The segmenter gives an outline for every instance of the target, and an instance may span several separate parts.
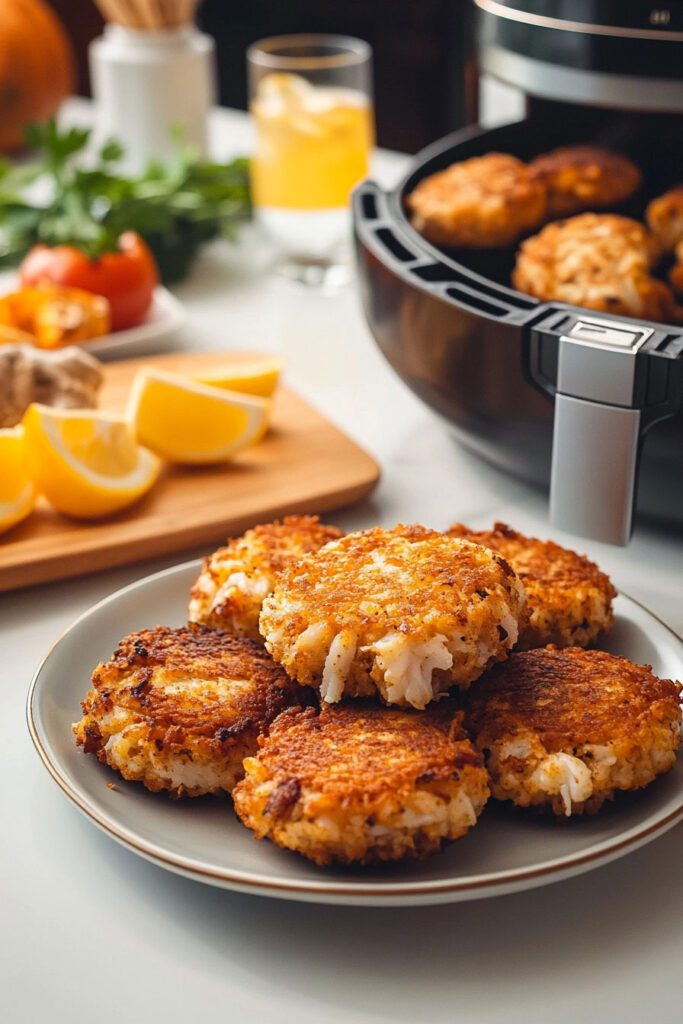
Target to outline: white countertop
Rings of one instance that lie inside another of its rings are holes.
[[[0,755],[3,781],[0,856],[0,1018],[5,1023],[161,1021],[171,1024],[210,1020],[272,1024],[335,1024],[339,1022],[481,1022],[485,1024],[574,1024],[578,1019],[605,1024],[679,1024],[682,1015],[683,913],[683,831],[680,826],[641,851],[583,877],[514,896],[437,908],[390,910],[318,907],[231,894],[166,873],[116,845],[85,820],[61,794],[35,756],[24,722],[24,700],[31,675],[48,646],[79,613],[109,592],[153,570],[194,555],[190,553],[0,597]],[[286,353],[288,381],[363,445],[382,463],[383,479],[369,502],[329,518],[347,528],[412,520],[441,528],[456,519],[483,526],[498,517],[543,537],[548,535],[545,497],[488,468],[456,446],[444,425],[428,412],[395,377],[373,346],[352,287],[332,297],[309,293],[263,272],[249,237],[237,249],[219,245],[206,252],[178,294],[188,307],[191,322],[175,346],[197,349],[274,348]],[[555,536],[590,553],[613,576],[615,583],[683,634],[683,540],[639,528],[627,551]],[[213,122],[215,150],[221,156],[248,148],[249,132],[245,116],[220,111]],[[376,173],[385,182],[396,176],[405,158],[380,153]]]

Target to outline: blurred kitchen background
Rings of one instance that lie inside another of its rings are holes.
[[[223,106],[247,109],[245,54],[248,44],[263,37],[287,33],[339,33],[367,40],[373,48],[377,142],[381,146],[410,154],[448,132],[479,120],[488,125],[522,116],[524,99],[514,90],[487,79],[477,86],[472,32],[473,6],[468,0],[350,0],[341,5],[337,0],[258,0],[226,4],[225,0],[202,0],[197,19],[199,26],[216,40],[219,100]],[[77,92],[85,97],[90,95],[87,46],[102,30],[104,20],[92,0],[48,0],[67,30],[72,41],[77,63]]]

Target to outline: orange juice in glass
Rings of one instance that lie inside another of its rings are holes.
[[[257,216],[287,254],[288,273],[311,284],[335,266],[335,252],[350,231],[349,200],[353,187],[366,176],[374,134],[370,92],[371,48],[361,40],[332,36],[287,36],[261,41],[248,50],[252,115],[256,129],[256,142],[251,164],[252,193]]]

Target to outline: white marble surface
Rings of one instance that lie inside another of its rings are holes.
[[[44,652],[69,622],[95,600],[141,575],[194,554],[185,551],[178,556],[0,597],[0,762],[2,766],[0,866],[0,1021],[12,1024],[160,1019],[173,1024],[211,1019],[272,1024],[475,1021],[484,1024],[573,1024],[578,1019],[613,1024],[677,1024],[681,1019],[681,964],[683,956],[683,830],[679,827],[639,853],[581,878],[516,896],[442,908],[382,911],[305,906],[231,894],[167,874],[114,844],[80,816],[56,788],[33,752],[23,718],[28,681]],[[240,248],[208,250],[178,294],[188,306],[191,324],[175,344],[194,349],[276,348],[287,354],[288,380],[378,457],[384,474],[371,500],[331,518],[346,528],[405,520],[443,526],[456,518],[483,525],[498,517],[547,536],[546,499],[486,467],[455,446],[444,427],[394,377],[372,345],[352,288],[331,298],[303,292],[264,273],[249,239]],[[638,529],[629,550],[582,544],[613,576],[617,585],[683,633],[682,538]],[[216,149],[223,155],[248,145],[248,130],[241,116],[221,115],[214,123]],[[378,173],[387,181],[400,170],[400,158],[379,158]]]

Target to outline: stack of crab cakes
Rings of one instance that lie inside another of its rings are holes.
[[[459,523],[444,533],[414,525],[370,529],[347,535],[313,517],[293,517],[249,530],[206,559],[191,594],[188,627],[146,629],[124,638],[110,660],[96,668],[75,732],[78,745],[126,778],[175,797],[231,793],[236,815],[255,835],[320,864],[368,864],[429,856],[474,828],[489,798],[546,809],[561,817],[595,811],[617,791],[645,786],[672,766],[680,738],[679,685],[654,677],[649,669],[587,647],[612,625],[614,589],[608,578],[587,558],[496,523],[491,531],[475,531]]]

